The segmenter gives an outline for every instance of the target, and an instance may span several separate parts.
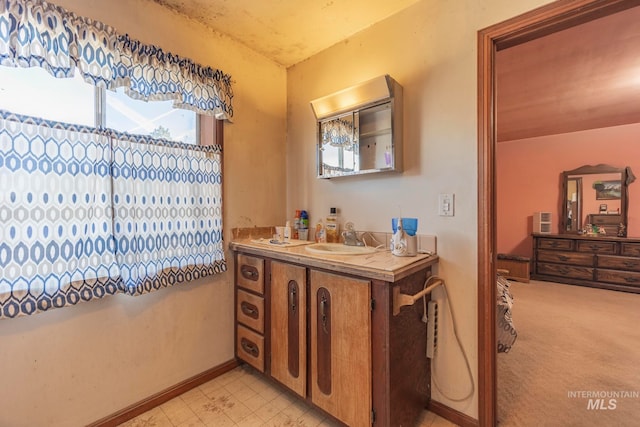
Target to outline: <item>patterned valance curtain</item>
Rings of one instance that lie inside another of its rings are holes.
[[[27,315],[119,293],[138,295],[183,282],[226,271],[222,234],[222,203],[221,146],[197,146],[36,119],[0,111],[0,250],[0,319]]]
[[[231,119],[233,115],[231,77],[221,71],[199,65],[190,60],[164,51],[158,47],[144,44],[125,35],[119,35],[114,28],[100,22],[78,16],[48,2],[40,0],[0,0],[0,65],[19,67],[42,67],[55,77],[72,77],[77,67],[87,82],[109,89],[125,86],[128,94],[136,99],[153,100],[174,100],[174,107],[192,110],[198,113],[213,115],[219,119]]]
[[[86,81],[100,87],[112,88],[114,81],[114,64],[117,58],[115,47],[117,35],[114,28],[100,22],[79,16],[62,8],[41,0],[0,0],[0,65],[16,67],[42,67],[54,76],[60,78],[72,77],[77,67]]]
[[[116,69],[116,85],[127,87],[126,92],[130,97],[147,101],[174,100],[174,107],[191,110],[201,113],[212,112],[217,119],[229,119],[233,116],[231,80],[229,75],[208,67],[203,67],[194,63],[190,60],[164,51],[158,47],[144,44],[125,35],[120,35],[117,41],[117,50],[119,54],[119,59]]]

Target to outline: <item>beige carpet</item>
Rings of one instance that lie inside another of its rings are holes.
[[[519,337],[508,354],[498,354],[498,420],[500,426],[640,426],[640,295],[538,281],[527,284],[512,281],[511,291],[514,297],[513,320]],[[589,410],[589,393],[603,394],[604,401],[596,403],[594,394]],[[601,402],[604,409],[595,409]],[[613,392],[625,392],[616,397]]]

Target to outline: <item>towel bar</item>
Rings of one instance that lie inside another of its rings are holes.
[[[400,287],[396,285],[393,289],[393,316],[399,315],[401,306],[407,306],[412,305],[421,298],[429,293],[438,286],[443,285],[443,280],[439,279],[436,279],[433,284],[425,288],[419,292],[414,295],[404,294],[400,292]]]

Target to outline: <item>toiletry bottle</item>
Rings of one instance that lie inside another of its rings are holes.
[[[300,216],[301,212],[300,210],[296,210],[294,220],[292,234],[292,238],[297,240],[298,238],[299,240],[299,233],[298,231],[300,227]]]
[[[307,211],[303,210],[301,210],[300,217],[299,238],[301,240],[308,240],[308,236],[309,220]]]
[[[339,243],[339,236],[340,238],[337,210],[335,207],[331,207],[329,216],[326,219],[326,238],[327,242],[332,243]]]
[[[320,221],[316,225],[315,238],[316,243],[325,243],[327,242],[326,237],[326,231],[322,220],[318,220]]]
[[[290,221],[286,221],[286,224],[284,228],[284,241],[287,242],[291,240],[292,229],[291,226]]]

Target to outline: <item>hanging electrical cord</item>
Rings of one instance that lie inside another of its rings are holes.
[[[423,289],[427,288],[430,285],[431,281],[440,280],[445,294],[445,299],[451,315],[453,326],[453,330],[456,341],[464,359],[471,384],[471,388],[468,394],[461,398],[455,398],[448,395],[439,385],[437,379],[436,358],[437,360],[438,353],[436,352],[431,360],[432,366],[432,376],[435,387],[443,396],[452,401],[457,402],[464,401],[470,398],[475,391],[475,386],[469,361],[457,331],[457,324],[453,306],[450,302],[445,281],[437,276],[430,276],[425,282]],[[423,315],[422,322],[428,323],[427,312],[426,294],[423,298]]]

